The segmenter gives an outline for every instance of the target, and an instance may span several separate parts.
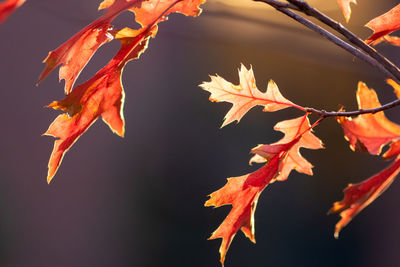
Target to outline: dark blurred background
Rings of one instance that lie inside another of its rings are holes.
[[[202,207],[209,194],[224,185],[227,177],[239,176],[255,170],[258,166],[248,166],[249,150],[258,144],[276,142],[282,135],[272,129],[277,122],[302,115],[293,109],[272,113],[263,113],[260,108],[253,109],[238,123],[219,129],[222,119],[230,107],[227,103],[211,103],[208,99],[209,94],[198,87],[201,82],[210,80],[208,75],[217,73],[228,80],[238,84],[237,69],[241,63],[253,66],[259,90],[265,90],[269,78],[277,83],[283,95],[297,104],[335,111],[340,103],[350,110],[356,108],[355,91],[359,79],[376,89],[382,102],[392,101],[395,96],[380,73],[317,35],[262,4],[249,1],[210,1],[204,5],[204,13],[197,19],[175,14],[161,24],[159,33],[139,60],[129,63],[124,71],[126,134],[124,139],[115,136],[101,120],[97,121],[69,151],[52,183],[46,184],[47,163],[53,144],[53,138],[41,136],[58,113],[43,107],[52,101],[63,98],[63,83],[58,83],[58,72],[54,72],[36,89],[35,83],[44,66],[41,62],[46,55],[100,15],[96,8],[101,1],[79,1],[29,0],[0,27],[0,97],[1,101],[0,166],[0,266],[39,266],[43,267],[104,266],[219,266],[219,240],[206,240],[228,214],[229,207],[215,209]],[[341,129],[331,118],[316,128],[315,134],[325,142],[326,150],[303,150],[302,154],[315,165],[314,177],[293,172],[287,181],[270,185],[261,196],[256,213],[256,246],[238,232],[227,255],[226,266],[400,266],[400,214],[396,208],[400,200],[400,186],[397,181],[379,198],[356,217],[342,232],[338,241],[333,238],[334,225],[340,218],[336,215],[325,216],[333,202],[343,198],[342,190],[348,183],[362,181],[389,164],[376,157],[350,150]],[[365,0],[354,6],[349,28],[365,39],[371,33],[363,24],[393,7],[398,1],[379,1]],[[105,64],[120,47],[115,40],[99,50],[82,74],[77,84],[84,82]],[[316,0],[310,2],[344,24],[344,20],[334,0]],[[125,12],[113,22],[116,27],[135,26],[132,14]],[[378,49],[398,64],[400,49],[382,45]],[[388,118],[399,122],[399,110],[387,111]]]

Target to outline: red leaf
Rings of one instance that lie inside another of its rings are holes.
[[[395,157],[400,154],[400,140],[396,140],[391,143],[389,149],[381,156],[385,159],[391,159]]]
[[[124,134],[124,121],[122,109],[124,102],[124,94],[121,82],[121,75],[124,67],[127,62],[138,57],[147,47],[148,41],[150,37],[154,37],[157,31],[157,24],[165,19],[165,14],[170,14],[170,8],[174,8],[174,5],[178,3],[183,4],[178,0],[174,1],[168,1],[169,5],[165,10],[161,10],[153,22],[138,30],[134,30],[127,28],[114,32],[115,38],[120,39],[122,45],[120,50],[111,61],[92,78],[83,84],[77,87],[62,100],[51,103],[49,107],[66,111],[69,115],[65,114],[59,115],[53,122],[45,134],[57,138],[49,162],[49,168],[47,181],[50,182],[60,165],[64,155],[73,144],[90,126],[101,115],[103,120],[113,131],[122,137]],[[187,8],[187,5],[180,6]]]
[[[136,21],[145,27],[153,23],[163,12],[163,17],[173,12],[179,12],[188,15],[198,15],[201,10],[198,6],[206,0],[199,0],[195,1],[189,0],[184,1],[180,0],[170,0],[166,1],[152,0],[106,0],[100,4],[99,9],[107,8],[104,15],[83,29],[55,50],[50,52],[47,57],[43,62],[46,63],[46,67],[39,78],[38,83],[42,81],[46,76],[58,66],[62,64],[59,71],[59,80],[65,79],[65,91],[67,95],[71,91],[76,80],[82,70],[100,46],[112,40],[112,36],[108,32],[111,27],[110,22],[123,11],[128,10],[136,13]]]
[[[63,156],[72,145],[90,126],[101,115],[104,122],[109,125],[112,131],[120,136],[124,136],[124,122],[123,113],[124,93],[121,81],[121,76],[123,68],[127,61],[138,57],[146,49],[149,37],[154,33],[150,30],[139,32],[137,36],[128,41],[124,39],[121,41],[122,45],[121,49],[111,61],[92,78],[83,84],[75,88],[65,99],[51,103],[49,107],[66,111],[70,115],[64,114],[59,115],[53,122],[45,134],[57,138],[49,162],[49,168],[47,181],[50,182],[61,163]]]
[[[11,14],[14,10],[23,4],[26,0],[7,0],[1,3],[0,4],[0,23],[4,22]]]
[[[165,0],[141,0],[136,4],[129,8],[129,10],[135,13],[135,21],[144,27],[152,23],[156,18],[157,20],[158,15],[166,10],[169,10],[163,15],[166,16],[175,12],[183,14],[187,16],[198,16],[201,12],[199,6],[207,0],[180,0],[170,8],[171,4],[177,1]],[[109,8],[116,0],[105,0],[100,4],[99,9]]]
[[[351,10],[350,3],[352,3],[357,4],[356,0],[337,0],[338,4],[339,4],[347,23],[350,19],[351,14]]]
[[[82,70],[100,46],[112,40],[112,36],[108,32],[111,27],[110,22],[123,11],[141,1],[133,1],[117,0],[114,5],[110,5],[104,15],[90,24],[72,37],[66,42],[56,49],[50,52],[43,63],[46,63],[46,67],[40,76],[38,82],[39,83],[52,71],[61,64],[59,72],[59,80],[65,79],[65,93],[69,95],[77,78]]]
[[[232,209],[226,218],[211,236],[210,239],[222,238],[222,242],[219,251],[221,256],[220,261],[223,266],[227,251],[233,238],[239,229],[253,242],[255,242],[254,214],[259,196],[266,186],[270,183],[274,181],[279,174],[280,170],[284,169],[286,164],[293,166],[293,162],[289,162],[285,159],[290,158],[289,153],[297,152],[299,147],[305,147],[320,148],[321,144],[320,140],[310,133],[311,129],[306,115],[302,117],[278,123],[276,128],[285,133],[285,137],[275,144],[269,145],[265,145],[251,152],[261,154],[268,162],[258,170],[254,172],[240,177],[230,178],[225,186],[211,194],[209,199],[204,206],[212,206],[219,207],[225,205],[232,205]]]
[[[378,44],[383,42],[388,43],[395,46],[400,46],[400,38],[398,37],[389,35],[385,35],[377,39],[370,43],[370,45],[374,46]]]
[[[374,32],[366,41],[367,44],[369,44],[376,40],[393,32],[399,29],[400,29],[400,4],[398,4],[398,5],[382,15],[375,18],[368,22],[365,26],[373,30]]]
[[[391,79],[387,79],[386,81],[389,85],[393,87],[394,91],[394,92],[399,99],[400,97],[400,85],[395,82],[395,81]]]
[[[222,102],[228,102],[233,104],[232,108],[229,111],[224,118],[224,122],[221,127],[223,127],[232,122],[235,121],[239,122],[242,117],[252,108],[258,105],[264,106],[264,111],[275,111],[289,107],[295,107],[304,111],[304,108],[296,105],[282,96],[276,84],[271,80],[268,84],[267,92],[263,93],[257,89],[255,82],[254,74],[251,67],[248,71],[245,66],[242,64],[239,71],[240,85],[234,85],[219,76],[211,76],[211,82],[203,82],[200,86],[205,90],[211,93],[210,98],[211,101]]]
[[[341,229],[345,226],[362,210],[372,202],[386,190],[394,180],[400,171],[400,158],[398,157],[390,166],[372,177],[358,184],[349,184],[344,191],[344,200],[334,203],[329,213],[340,212],[341,220],[336,224],[335,231],[335,236],[337,239]]]
[[[312,169],[313,165],[303,158],[299,151],[301,147],[311,149],[319,149],[323,148],[323,145],[319,138],[316,137],[309,128],[310,128],[308,120],[306,117],[301,117],[296,119],[281,122],[275,125],[274,129],[282,132],[286,135],[282,139],[272,145],[277,146],[280,145],[285,144],[291,140],[294,140],[297,135],[303,132],[301,139],[288,150],[285,157],[281,161],[279,169],[279,175],[274,180],[282,181],[287,179],[290,173],[293,169],[303,174],[313,175]],[[255,162],[259,163],[268,161],[268,155],[271,148],[271,145],[260,145],[252,149],[252,153],[256,154],[250,161],[250,163]],[[300,121],[304,119],[306,121]]]
[[[371,154],[380,154],[382,147],[393,140],[397,139],[400,135],[400,126],[388,120],[382,111],[374,114],[363,114],[353,119],[342,117],[338,117],[337,120],[343,127],[345,137],[349,142],[352,150],[366,150]],[[357,98],[359,109],[369,109],[381,106],[375,91],[369,88],[363,83],[359,81],[357,93]]]

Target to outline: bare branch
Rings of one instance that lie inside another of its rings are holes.
[[[393,101],[379,107],[371,109],[361,109],[354,111],[344,112],[346,111],[339,111],[335,112],[333,111],[329,112],[324,110],[319,110],[312,108],[305,108],[307,112],[318,115],[325,118],[328,117],[354,117],[363,114],[374,114],[381,111],[392,108],[396,106],[400,105],[400,99],[397,99]]]
[[[268,4],[273,7],[280,12],[286,15],[321,35],[336,45],[347,51],[356,57],[376,68],[381,72],[397,81],[400,80],[394,75],[379,62],[375,59],[365,53],[326,30],[296,13],[290,10],[289,11],[288,3],[284,3],[279,1],[273,0],[255,0],[253,1],[262,2]]]
[[[327,16],[308,4],[306,1],[296,0],[286,0],[297,7],[300,11],[309,16],[312,16],[341,34],[351,43],[358,47],[377,61],[381,64],[392,74],[391,76],[396,79],[397,82],[400,82],[400,69],[394,64],[373,48],[367,44],[356,35],[349,30],[341,24]]]

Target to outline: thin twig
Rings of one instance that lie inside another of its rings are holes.
[[[354,111],[347,111],[349,112],[343,111],[339,111],[335,112],[333,111],[329,112],[324,110],[319,110],[312,108],[305,108],[306,111],[310,113],[318,115],[324,118],[329,117],[354,117],[363,114],[374,114],[381,111],[392,108],[396,106],[400,105],[400,99],[397,99],[393,101],[379,107],[370,109],[361,109]]]
[[[355,56],[368,63],[374,67],[379,69],[382,73],[388,75],[398,81],[400,81],[400,69],[370,46],[365,43],[359,38],[343,26],[315,9],[302,0],[286,0],[291,3],[286,3],[275,0],[254,0],[254,1],[266,3],[288,16],[307,27],[318,33],[327,39]],[[325,118],[330,117],[354,117],[363,114],[373,114],[400,105],[400,98],[379,107],[370,109],[361,109],[354,111],[330,111],[320,110],[313,108],[304,108],[306,112],[320,116],[318,123]],[[288,9],[294,9],[289,5],[294,5],[297,9],[305,14],[316,18],[340,33],[352,43],[364,51],[365,52],[360,51],[360,50],[324,29],[294,12]]]
[[[372,66],[378,69],[383,73],[388,76],[398,81],[397,77],[395,76],[389,71],[379,62],[375,59],[371,57],[363,52],[334,35],[328,31],[308,20],[294,12],[288,9],[287,4],[274,0],[253,0],[257,2],[262,2],[268,4],[273,7],[280,12],[286,15],[321,35],[336,45],[347,51],[356,57],[366,62]]]
[[[295,5],[290,3],[284,2],[282,2],[278,0],[267,0],[269,1],[253,0],[256,2],[264,2],[271,5],[275,7],[275,6],[279,7],[293,9],[293,10],[302,11]]]
[[[306,1],[296,0],[286,0],[297,7],[302,12],[307,15],[312,16],[333,29],[338,32],[342,34],[347,40],[361,49],[381,64],[392,74],[391,76],[396,79],[397,82],[400,82],[400,69],[388,59],[378,52],[341,24],[327,16],[308,4]]]

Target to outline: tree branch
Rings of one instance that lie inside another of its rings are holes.
[[[368,113],[370,114],[374,114],[381,111],[392,108],[396,106],[400,105],[400,99],[397,99],[393,101],[379,107],[371,109],[361,109],[354,111],[347,111],[349,112],[343,111],[339,111],[335,112],[333,111],[329,112],[324,110],[319,110],[312,108],[307,108],[306,106],[305,110],[310,113],[318,115],[324,118],[331,117],[354,117],[359,115]]]
[[[341,34],[350,42],[358,47],[377,61],[381,64],[392,74],[391,76],[396,79],[397,82],[400,82],[400,69],[388,59],[378,52],[341,24],[327,16],[308,4],[306,1],[296,0],[286,0],[297,7],[300,11],[309,16],[312,16]]]
[[[276,0],[253,0],[257,2],[262,2],[267,4],[273,7],[280,12],[286,15],[319,34],[321,35],[336,45],[347,51],[356,57],[376,68],[380,71],[386,75],[391,77],[397,81],[400,80],[395,76],[388,70],[379,62],[375,59],[351,45],[319,26],[290,10],[289,11],[288,3],[284,3]]]

